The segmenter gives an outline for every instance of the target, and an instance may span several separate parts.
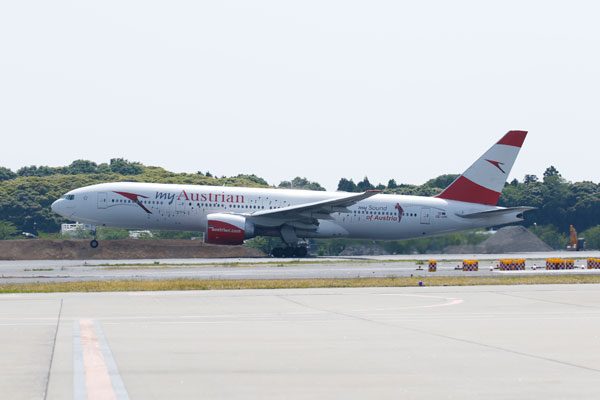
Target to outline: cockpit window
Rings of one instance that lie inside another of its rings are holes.
[[[72,195],[72,194],[70,195],[65,195],[64,194],[63,199],[70,200],[74,200],[75,196],[76,195]]]

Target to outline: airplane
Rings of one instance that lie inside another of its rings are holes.
[[[258,236],[280,237],[286,246],[273,249],[272,255],[276,257],[303,257],[307,255],[306,240],[316,238],[348,238],[378,240],[398,240],[439,235],[458,231],[504,225],[523,221],[525,212],[534,209],[530,207],[497,207],[502,190],[527,135],[526,131],[513,130],[508,132],[461,175],[438,195],[429,197],[384,194],[376,190],[368,190],[362,193],[334,192],[265,188],[220,187],[196,185],[120,182],[96,184],[72,190],[53,203],[52,210],[67,219],[96,226],[150,230],[179,230],[204,232],[205,243],[225,245],[242,245],[245,240]],[[94,249],[99,245],[95,233],[90,245]]]

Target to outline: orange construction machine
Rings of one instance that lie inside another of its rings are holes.
[[[585,239],[582,238],[578,238],[578,235],[576,230],[574,226],[570,224],[570,238],[569,243],[567,246],[567,250],[572,251],[580,251],[584,250],[585,246]]]

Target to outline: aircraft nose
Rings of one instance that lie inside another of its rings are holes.
[[[64,200],[62,199],[58,199],[52,203],[51,208],[54,213],[61,215],[63,215],[62,210],[63,212],[63,207],[62,207]]]

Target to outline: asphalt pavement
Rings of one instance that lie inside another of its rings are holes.
[[[178,292],[33,294],[0,295],[0,392],[3,398],[18,399],[201,399],[366,399],[600,399],[600,357],[598,333],[600,329],[600,285],[549,285],[541,286],[387,288]]]

